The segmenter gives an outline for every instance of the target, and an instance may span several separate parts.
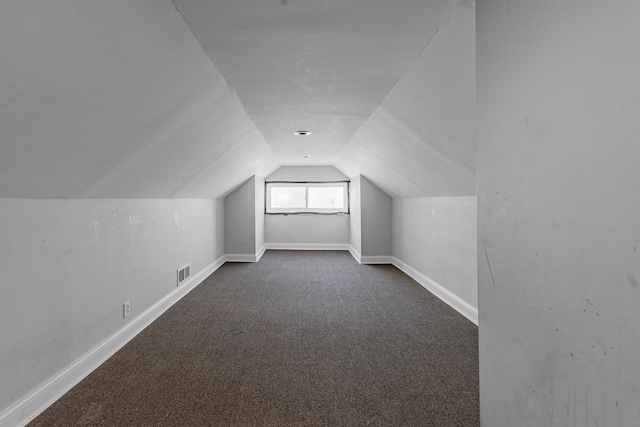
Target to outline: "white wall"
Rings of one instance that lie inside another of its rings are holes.
[[[379,256],[389,257],[392,253],[392,200],[390,196],[385,193],[363,176],[360,176],[360,191],[361,201],[360,205],[361,215],[361,253],[362,257]]]
[[[349,243],[349,233],[350,215],[328,215],[300,214],[290,215],[270,214],[265,216],[265,239],[268,244],[275,245],[279,247],[313,247],[313,244],[320,244],[326,247],[333,245],[338,247]],[[267,181],[302,182],[335,181],[347,181],[348,178],[332,166],[283,166],[265,179]]]
[[[231,193],[225,199],[225,250],[227,254],[255,255],[256,251],[256,179],[254,175]]]
[[[0,314],[0,414],[12,405],[114,333],[156,302],[176,289],[176,269],[190,261],[193,276],[223,255],[222,201],[208,200],[52,200],[0,199],[0,269],[3,273]],[[131,301],[131,315],[123,320],[122,303]]]
[[[477,215],[475,197],[432,197],[424,198],[393,199],[393,256],[420,273],[432,280],[476,309],[478,305],[477,268]]]
[[[640,417],[640,307],[640,143],[640,3],[636,0],[592,1],[511,0],[478,2],[478,174],[480,354],[481,424],[494,427],[529,426],[636,426]]]

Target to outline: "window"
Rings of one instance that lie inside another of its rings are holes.
[[[348,195],[348,182],[297,183],[285,182],[266,182],[266,213],[273,214],[305,213],[324,214],[329,214],[348,213],[349,202]]]

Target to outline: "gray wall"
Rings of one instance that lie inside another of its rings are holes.
[[[363,257],[370,256],[390,256],[392,252],[392,200],[390,196],[385,193],[363,176],[360,176],[360,193],[361,201],[360,205],[361,217],[361,253]]]
[[[274,244],[295,244],[310,244],[309,248],[314,244],[345,244],[349,243],[349,216],[345,215],[310,215],[299,214],[295,215],[264,215],[265,218],[266,242]]]
[[[481,425],[497,427],[528,426],[636,426],[640,417],[640,309],[640,142],[640,3],[635,0],[590,1],[572,0],[554,1],[479,1],[477,18],[478,54],[478,163],[479,277]]]
[[[222,210],[222,201],[206,200],[46,200],[0,199],[0,268],[3,272],[0,306],[0,413],[50,379],[165,296],[176,289],[176,269],[191,262],[193,276],[224,254]],[[131,315],[123,320],[122,303],[131,301]]]
[[[393,199],[393,256],[434,281],[464,301],[477,309],[478,305],[477,268],[477,215],[475,197],[431,197],[423,198]]]
[[[255,175],[255,202],[255,244],[255,253],[258,254],[265,244],[265,217],[264,213],[265,199],[265,179]]]
[[[231,193],[225,199],[225,250],[227,254],[235,254],[254,255],[256,252],[256,177],[251,177]]]
[[[349,239],[351,247],[359,254],[361,255],[362,249],[362,236],[361,232],[362,228],[361,209],[361,175],[357,175],[350,178],[350,230]]]

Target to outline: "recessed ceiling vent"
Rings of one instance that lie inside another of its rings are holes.
[[[311,131],[304,130],[301,130],[294,132],[294,135],[299,136],[307,136],[311,135]]]

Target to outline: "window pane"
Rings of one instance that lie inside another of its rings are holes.
[[[270,198],[271,208],[275,209],[292,208],[305,208],[305,187],[271,187],[271,200]]]
[[[333,209],[344,209],[344,187],[309,187],[308,190],[309,204],[308,208]]]

